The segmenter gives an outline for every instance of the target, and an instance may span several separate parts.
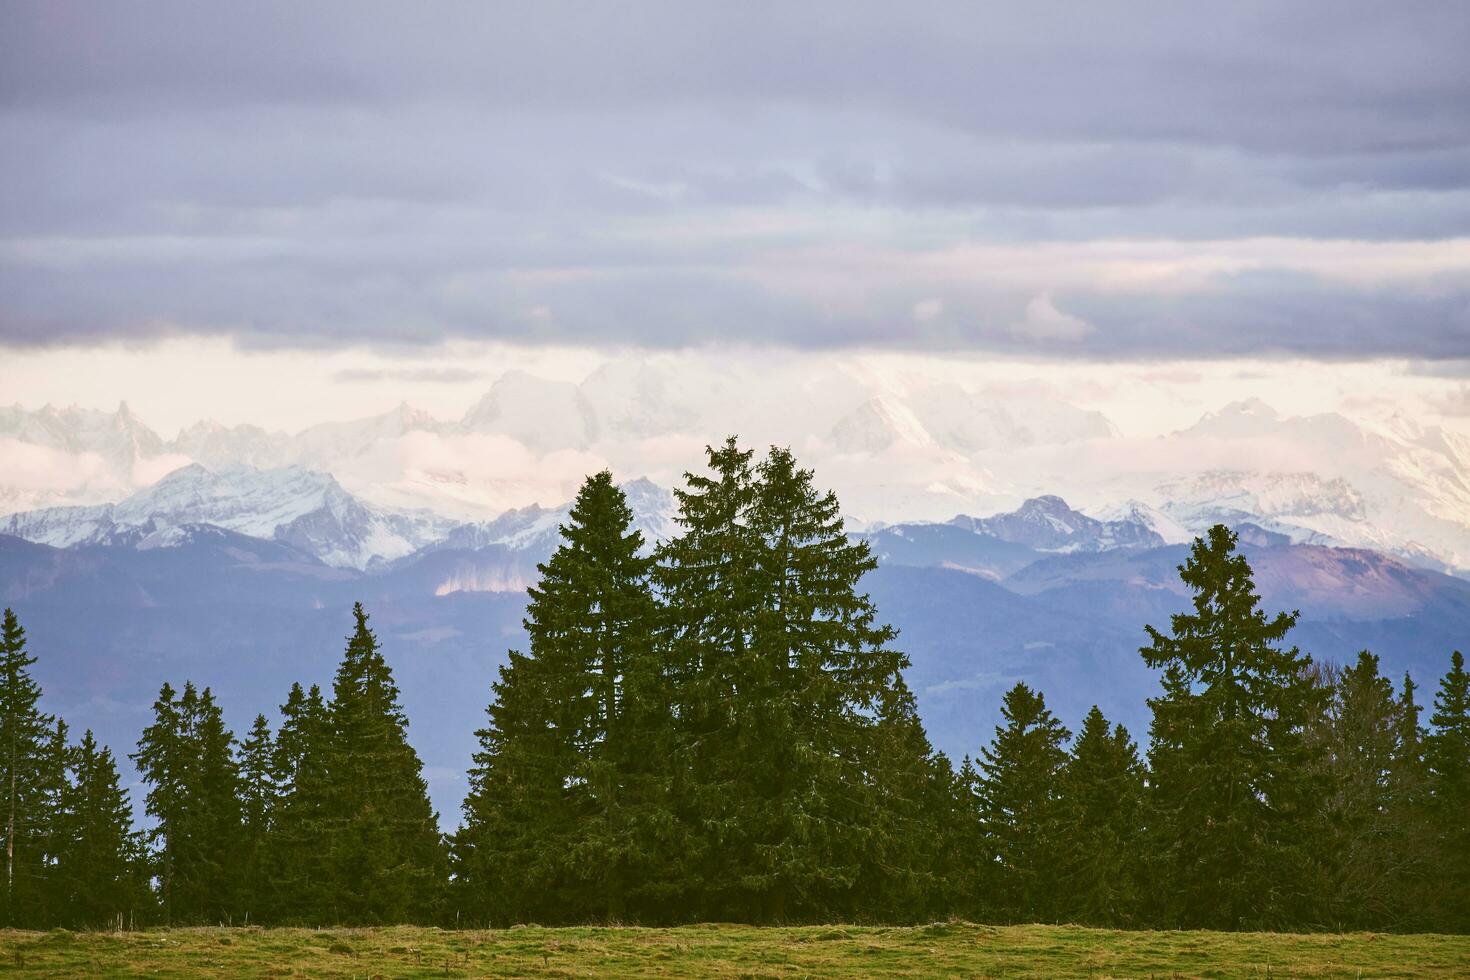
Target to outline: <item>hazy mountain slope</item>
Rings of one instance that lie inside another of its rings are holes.
[[[997,581],[1042,557],[1043,553],[1023,544],[1003,540],[992,535],[975,532],[953,524],[901,524],[856,535],[869,540],[874,555],[886,566],[944,567],[978,574]]]

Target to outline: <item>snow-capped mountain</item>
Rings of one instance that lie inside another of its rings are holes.
[[[286,465],[294,457],[292,436],[282,431],[271,432],[253,425],[224,426],[214,420],[203,420],[181,431],[169,444],[170,449],[208,467],[214,468],[241,465],[265,469]]]
[[[1370,548],[1434,568],[1470,570],[1470,474],[1466,441],[1458,434],[1396,418],[1385,424],[1361,424],[1334,412],[1300,417],[1282,415],[1258,400],[1247,400],[1206,415],[1196,425],[1160,440],[1169,455],[1224,463],[1160,478],[1150,493],[1158,507],[1195,532],[1214,522],[1247,520],[1297,542]]]
[[[1115,549],[1150,548],[1169,543],[1155,527],[1152,515],[1141,510],[1131,510],[1121,519],[1107,521],[1095,519],[1073,509],[1058,496],[1049,495],[1028,499],[1015,511],[982,518],[961,515],[949,522],[957,527],[1044,552],[1097,552]]]
[[[537,564],[548,559],[560,543],[560,527],[568,520],[571,503],[550,509],[536,505],[512,510],[491,521],[464,523],[452,529],[442,538],[394,564],[389,572],[400,580],[417,582],[419,587],[440,596],[458,593],[520,593],[538,580]],[[673,493],[645,479],[637,479],[621,485],[639,530],[649,548],[677,533]]]
[[[1017,399],[1004,402],[976,396],[953,384],[928,386],[904,398],[889,394],[869,399],[838,420],[828,435],[835,449],[845,453],[879,453],[899,445],[915,448],[936,448],[963,456],[967,454],[1023,449],[1118,437],[1117,429],[1100,413],[1083,410],[1064,402],[1035,399]]]
[[[112,413],[74,407],[59,409],[49,405],[29,413],[18,404],[0,408],[0,437],[10,437],[22,442],[76,454],[95,453],[120,472],[129,473],[140,459],[163,454],[165,447],[159,436],[134,416],[125,401]]]
[[[430,546],[431,550],[465,549],[470,550],[499,546],[512,551],[533,553],[540,558],[550,555],[559,542],[560,528],[569,518],[571,501],[555,508],[546,508],[536,505],[512,510],[491,521],[466,523],[453,528],[440,540]],[[644,478],[640,478],[620,484],[634,517],[634,527],[642,533],[645,543],[650,547],[679,533],[675,521],[677,506],[672,492]]]
[[[871,372],[847,362],[805,374],[743,360],[716,374],[689,372],[676,357],[655,355],[609,361],[577,383],[508,371],[458,418],[442,419],[406,404],[369,418],[318,425],[293,434],[246,425],[193,424],[164,441],[124,405],[115,410],[0,408],[0,514],[63,505],[117,505],[192,460],[219,474],[239,465],[269,470],[294,466],[331,475],[339,489],[384,520],[430,510],[447,526],[538,520],[571,497],[585,474],[606,467],[671,487],[700,462],[701,447],[735,431],[750,446],[789,445],[840,498],[855,527],[948,520],[955,514],[995,515],[1050,493],[1079,505],[1071,514],[1050,513],[1043,505],[994,525],[994,533],[1055,539],[1047,548],[1093,549],[1155,540],[1174,542],[1219,520],[1308,543],[1371,548],[1425,566],[1470,574],[1470,437],[1400,417],[1372,422],[1335,413],[1289,416],[1256,399],[1231,403],[1166,436],[1124,437],[1104,415],[1023,387],[1001,392]],[[338,563],[405,554],[401,545],[368,545],[364,540],[333,552]],[[426,541],[423,535],[390,529],[383,540]],[[1099,530],[1085,520],[1125,526]]]
[[[1059,445],[1092,440],[1118,438],[1118,430],[1101,413],[1082,409],[1060,400],[1033,398],[1013,398],[1003,401],[970,393],[954,384],[929,386],[906,399],[910,409],[936,443],[959,453],[1023,449],[1028,447]]]
[[[302,431],[293,438],[291,447],[292,461],[316,468],[330,470],[335,464],[366,454],[384,443],[417,432],[436,433],[452,429],[454,425],[439,422],[428,413],[404,402],[388,412],[360,420],[319,424]]]
[[[868,400],[837,422],[829,433],[830,442],[837,451],[847,453],[878,453],[900,443],[918,447],[934,446],[934,440],[917,416],[905,405],[894,399],[881,397]]]
[[[462,420],[464,428],[473,432],[508,436],[539,452],[570,448],[583,449],[595,440],[597,429],[595,415],[575,384],[550,381],[520,371],[511,371],[500,377],[482,399],[470,408]]]
[[[51,508],[12,515],[0,522],[0,532],[56,547],[95,545],[163,546],[178,540],[177,529],[205,524],[248,536],[286,543],[331,565],[364,568],[401,557],[445,535],[452,523],[428,513],[384,513],[370,508],[344,490],[330,475],[295,466],[260,471],[240,466],[211,470],[199,464],[191,464],[116,504]]]
[[[1128,500],[1119,504],[1107,506],[1099,510],[1095,516],[1106,524],[1120,524],[1152,530],[1164,544],[1189,544],[1198,534],[1160,509],[1137,500]]]

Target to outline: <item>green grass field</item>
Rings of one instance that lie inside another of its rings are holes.
[[[0,932],[0,972],[42,976],[277,977],[655,976],[806,977],[960,976],[973,977],[1470,977],[1470,936],[1368,934],[1237,934],[1202,932],[1130,932],[1047,926],[989,927],[961,922],[908,928],[860,927],[756,928],[721,924],[668,929],[523,927],[489,931],[450,931],[409,927],[322,930],[197,928],[120,933]]]

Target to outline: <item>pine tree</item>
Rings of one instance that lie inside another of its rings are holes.
[[[195,873],[200,895],[198,919],[205,922],[233,922],[240,908],[240,859],[245,839],[241,806],[241,779],[234,735],[225,725],[222,713],[209,687],[201,692],[191,727],[198,761],[197,784],[194,791],[198,818],[195,824],[200,864]]]
[[[41,830],[38,838],[43,858],[43,866],[39,882],[39,900],[29,917],[38,924],[53,925],[67,920],[70,914],[65,887],[57,873],[56,862],[67,846],[66,806],[72,755],[67,724],[62,719],[54,719],[40,756],[38,772],[38,794]]]
[[[876,833],[863,852],[863,870],[847,914],[857,913],[887,921],[924,921],[951,911],[950,874],[957,861],[966,859],[959,836],[959,789],[954,771],[946,756],[933,750],[919,719],[915,699],[901,677],[883,697],[878,712],[874,756],[868,772],[872,783]]]
[[[188,835],[189,801],[188,746],[179,702],[171,685],[165,681],[153,706],[154,722],[143,731],[136,752],[131,757],[150,788],[145,799],[145,810],[156,821],[145,836],[152,847],[161,913],[165,923],[171,923],[183,913],[181,879],[186,878],[191,861]]]
[[[489,727],[477,733],[481,743],[464,809],[466,823],[456,839],[456,877],[461,904],[474,914],[500,920],[531,917],[543,922],[657,913],[656,827],[662,807],[659,771],[661,737],[667,726],[659,667],[652,644],[656,608],[649,586],[650,560],[623,494],[604,470],[585,481],[571,510],[557,552],[539,568],[541,581],[531,590],[525,625],[530,641],[529,657],[513,653],[496,686]]]
[[[40,689],[27,670],[37,659],[27,653],[25,633],[12,609],[5,609],[0,627],[0,792],[3,796],[4,813],[0,813],[0,833],[3,837],[5,868],[4,894],[0,898],[0,921],[10,927],[41,925],[33,916],[42,907],[45,869],[43,842],[46,832],[46,812],[41,786],[43,759],[52,719],[39,711]]]
[[[1421,723],[1421,710],[1415,695],[1417,687],[1406,672],[1395,706],[1395,731],[1389,777],[1388,817],[1392,828],[1393,853],[1391,859],[1395,873],[1392,924],[1394,928],[1409,932],[1426,931],[1434,921],[1430,912],[1435,904],[1433,888],[1437,847],[1431,815],[1430,776],[1426,755],[1425,733]]]
[[[848,541],[834,494],[815,491],[810,471],[798,468],[789,451],[773,448],[755,473],[733,438],[720,449],[709,449],[710,476],[688,476],[688,488],[677,493],[683,534],[661,551],[659,574],[667,612],[665,626],[678,717],[677,784],[686,825],[697,830],[686,877],[699,891],[703,915],[765,921],[822,917],[872,900],[853,891],[861,877],[866,849],[879,846],[882,822],[873,805],[874,786],[867,776],[877,744],[876,714],[907,662],[889,646],[895,631],[877,623],[873,604],[857,585],[876,564],[865,543]]]
[[[240,904],[247,921],[263,922],[269,919],[271,893],[267,861],[270,838],[278,807],[278,790],[275,779],[275,744],[265,715],[257,715],[248,736],[240,747],[240,808],[243,832],[241,850],[237,860],[241,891]]]
[[[1060,898],[1059,914],[1067,921],[1100,926],[1126,926],[1136,921],[1142,887],[1142,854],[1144,771],[1131,736],[1121,724],[1111,727],[1096,705],[1089,711],[1061,775],[1059,796]]]
[[[77,928],[99,928],[146,919],[151,899],[146,882],[140,842],[132,826],[132,810],[109,749],[97,745],[90,729],[70,754],[71,777],[63,797],[63,841],[56,856],[56,875],[62,899],[59,907],[65,909],[64,924]]]
[[[1379,673],[1379,658],[1364,650],[1354,665],[1338,673],[1328,685],[1332,697],[1322,723],[1320,764],[1325,767],[1328,790],[1324,810],[1325,825],[1320,832],[1319,844],[1329,876],[1328,911],[1332,924],[1344,928],[1382,927],[1394,919],[1397,896],[1398,827],[1390,808],[1399,714],[1391,683]]]
[[[464,823],[453,844],[457,907],[476,922],[561,922],[569,906],[586,912],[586,895],[578,883],[567,883],[565,853],[555,849],[575,836],[580,820],[589,816],[571,805],[580,788],[568,783],[566,774],[575,763],[566,756],[566,741],[550,717],[552,708],[541,674],[530,658],[512,650],[493,687],[489,726],[476,732],[480,745],[469,774],[470,791],[463,805]]]
[[[1447,931],[1470,932],[1470,681],[1461,652],[1453,651],[1450,669],[1442,679],[1430,720],[1433,730],[1427,741],[1427,755],[1431,772],[1432,810],[1438,843],[1437,852],[1440,873],[1436,885],[1437,927]]]
[[[266,888],[262,901],[271,922],[301,924],[325,921],[323,910],[333,907],[326,861],[327,843],[325,813],[331,730],[327,706],[319,687],[313,684],[308,692],[295,682],[281,708],[281,720],[271,757],[271,778],[278,793],[262,858]]]
[[[973,920],[983,920],[992,915],[999,902],[996,886],[1000,871],[994,841],[986,832],[982,774],[970,756],[965,755],[954,777],[953,798],[946,822],[945,847],[948,856],[945,886],[948,912]]]
[[[684,895],[670,895],[670,906],[694,918],[754,918],[744,872],[750,862],[734,811],[749,788],[745,768],[769,765],[770,760],[747,756],[750,748],[738,740],[738,729],[753,712],[745,703],[760,695],[742,688],[736,663],[747,654],[762,593],[756,565],[760,544],[747,519],[755,497],[750,451],[740,450],[732,438],[721,449],[707,449],[710,476],[686,472],[686,488],[675,490],[681,534],[660,546],[656,576],[664,608],[661,643],[668,658],[676,732],[671,754],[671,794],[677,817],[674,880],[684,883]]]
[[[177,699],[173,688],[165,683],[154,706],[155,722],[146,729],[132,758],[150,787],[146,800],[146,810],[156,821],[148,836],[153,846],[163,915],[166,922],[215,923],[233,921],[238,900],[235,862],[242,837],[239,795],[239,771],[234,756],[234,735],[225,727],[221,712],[208,687],[201,693],[188,681]]]
[[[1221,524],[1196,541],[1179,573],[1194,593],[1193,612],[1173,615],[1169,636],[1146,626],[1152,644],[1140,650],[1147,665],[1162,670],[1162,695],[1148,700],[1153,712],[1149,758],[1152,842],[1162,921],[1193,927],[1237,928],[1317,922],[1314,898],[1323,890],[1314,855],[1310,816],[1321,792],[1305,729],[1322,713],[1325,694],[1307,676],[1310,660],[1295,649],[1278,646],[1297,620],[1294,612],[1267,618],[1260,608],[1247,559],[1235,552],[1236,536]]]
[[[407,719],[399,702],[399,691],[360,603],[354,606],[355,628],[334,680],[323,782],[321,817],[326,853],[325,879],[330,905],[316,911],[344,922],[363,924],[430,921],[438,914],[446,873],[443,845],[422,773],[422,762],[407,740]]]
[[[1005,724],[996,727],[993,743],[982,751],[982,779],[979,790],[982,828],[994,844],[998,870],[995,891],[988,902],[993,914],[1009,922],[1051,921],[1057,913],[1057,863],[1061,855],[1061,816],[1058,793],[1067,756],[1064,745],[1071,735],[1046,706],[1042,695],[1020,682],[1006,693],[1001,711]]]

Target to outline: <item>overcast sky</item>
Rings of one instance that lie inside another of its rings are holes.
[[[1470,354],[1470,3],[860,4],[852,3],[84,4],[50,1],[0,5],[0,359],[72,351],[194,337],[246,351],[364,350],[442,359],[446,343],[498,343],[533,349],[745,345],[1102,360],[1300,357],[1448,362]]]

